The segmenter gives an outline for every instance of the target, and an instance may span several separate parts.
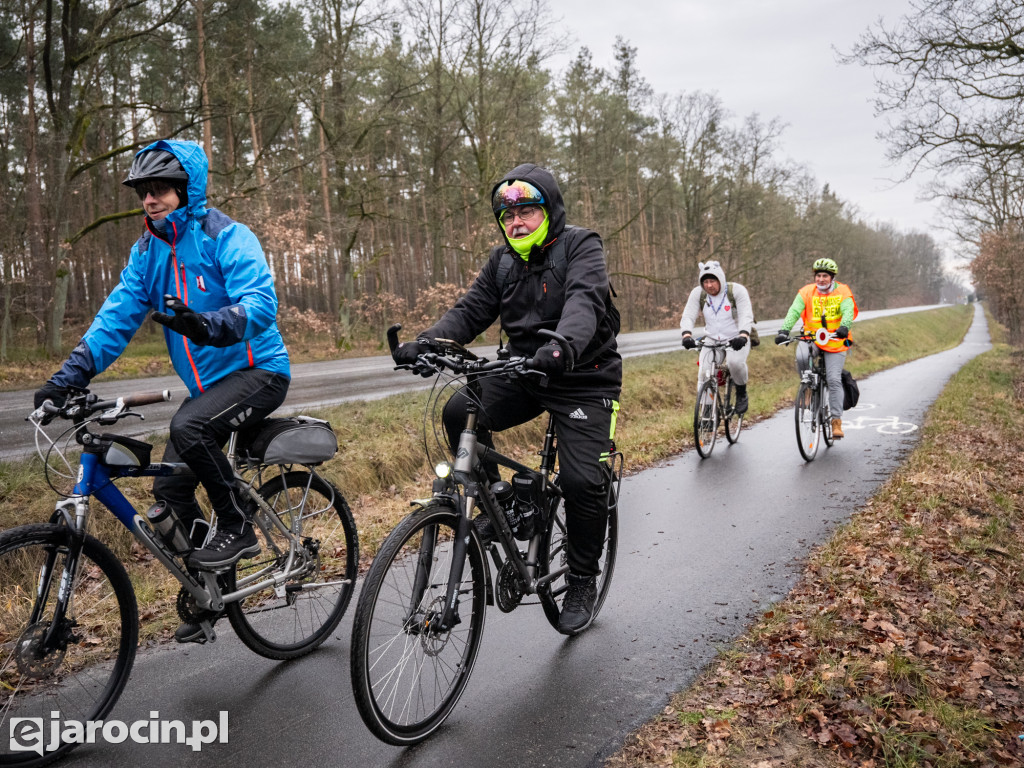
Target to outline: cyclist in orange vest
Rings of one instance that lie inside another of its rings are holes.
[[[807,342],[799,343],[796,352],[796,363],[799,374],[811,368],[811,354],[825,354],[825,366],[832,420],[833,437],[837,439],[844,437],[841,418],[843,403],[842,375],[851,325],[859,312],[850,287],[835,280],[838,269],[836,262],[829,258],[819,258],[813,264],[814,282],[803,287],[798,293],[776,337],[776,345],[789,341],[789,332],[798,320],[802,321],[805,334],[813,334],[823,326],[836,336],[823,345]]]

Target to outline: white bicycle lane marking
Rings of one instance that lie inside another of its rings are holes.
[[[908,434],[918,429],[917,425],[909,422],[901,421],[898,416],[875,417],[860,415],[853,418],[843,417],[843,430],[852,429],[869,429],[874,428],[879,434]],[[862,402],[846,413],[852,413],[860,411],[870,411],[876,408],[876,405]]]

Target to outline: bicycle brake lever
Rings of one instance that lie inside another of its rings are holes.
[[[131,417],[137,417],[141,420],[145,420],[144,414],[132,411],[125,411],[124,406],[120,405],[115,408],[100,415],[97,419],[97,423],[103,425],[110,425],[114,424],[122,418]]]

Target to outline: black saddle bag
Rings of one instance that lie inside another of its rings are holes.
[[[327,421],[305,416],[266,419],[242,437],[243,445],[242,453],[251,463],[316,465],[324,463],[334,456],[338,447],[336,436]]]

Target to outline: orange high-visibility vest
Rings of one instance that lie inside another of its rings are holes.
[[[824,313],[826,329],[833,334],[840,325],[842,317],[840,307],[842,301],[848,298],[854,301],[854,319],[858,313],[856,302],[848,285],[836,281],[834,290],[828,294],[820,294],[815,283],[808,284],[798,293],[804,299],[804,308],[801,317],[805,334],[814,334],[822,325],[821,319]],[[828,352],[843,352],[846,348],[843,339],[830,339],[825,346],[817,345]]]

